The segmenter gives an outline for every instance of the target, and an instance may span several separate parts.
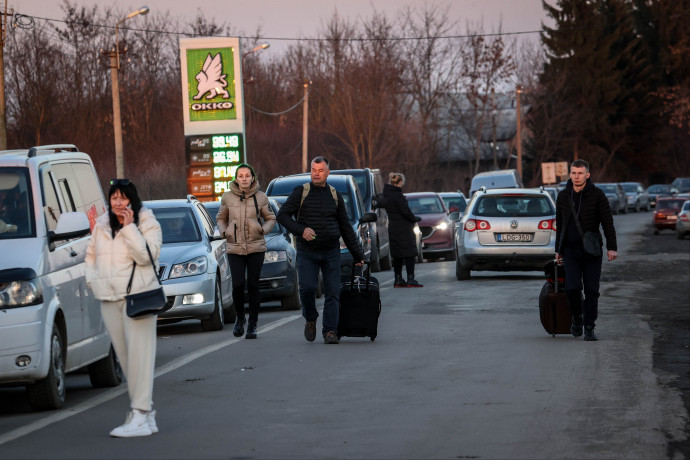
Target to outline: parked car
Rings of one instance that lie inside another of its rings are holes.
[[[424,259],[436,258],[443,257],[447,260],[454,260],[453,241],[453,221],[449,218],[448,211],[438,193],[430,192],[417,192],[413,193],[406,193],[405,196],[408,202],[410,209],[415,216],[422,217],[418,225],[421,232],[422,242],[422,253]]]
[[[329,174],[327,183],[335,188],[341,194],[350,219],[350,223],[358,238],[363,250],[365,259],[369,260],[371,256],[371,249],[373,234],[370,224],[377,219],[376,213],[365,213],[360,191],[355,182],[353,177],[349,175]],[[272,180],[266,190],[266,194],[273,199],[279,196],[288,196],[296,186],[309,182],[310,174],[297,174],[288,176],[281,176]],[[341,237],[340,241],[341,259],[341,275],[343,279],[349,279],[352,271],[353,258]]]
[[[459,192],[442,192],[438,194],[442,199],[449,213],[454,212],[464,212],[466,208],[467,204],[467,199],[463,193],[458,191]]]
[[[297,310],[301,306],[299,297],[298,276],[296,266],[296,249],[292,243],[293,237],[284,227],[277,222],[271,232],[265,236],[267,250],[264,256],[264,262],[261,270],[260,281],[260,291],[261,301],[280,300],[283,310]],[[216,222],[216,217],[220,207],[220,201],[203,202],[213,221]],[[274,213],[278,214],[279,204],[273,199],[269,199],[269,205]]]
[[[682,198],[659,198],[653,217],[654,234],[658,235],[660,231],[666,229],[675,230],[678,217],[678,215],[686,200]]]
[[[90,293],[85,280],[85,257],[91,231],[98,217],[106,212],[106,201],[90,156],[70,144],[60,144],[0,152],[0,296],[0,386],[25,386],[29,404],[33,410],[49,410],[62,408],[66,395],[66,373],[87,368],[92,385],[96,387],[118,386],[123,378],[101,316],[100,302]]]
[[[514,169],[508,169],[506,170],[500,170],[484,172],[476,174],[472,179],[470,189],[470,198],[480,187],[486,187],[487,189],[498,188],[520,188],[524,187],[519,173]]]
[[[628,201],[627,196],[621,184],[617,183],[599,183],[595,185],[603,191],[608,199],[610,208],[613,214],[627,213]]]
[[[547,192],[541,189],[487,189],[481,188],[472,198],[465,213],[459,221],[458,229],[455,240],[456,258],[456,276],[458,280],[469,280],[471,271],[490,270],[502,271],[523,270],[543,270],[544,264],[554,258],[556,233],[555,223],[556,215],[555,206]]]
[[[163,239],[159,260],[159,272],[162,285],[171,309],[158,316],[159,323],[167,323],[199,318],[203,331],[215,331],[223,329],[224,325],[234,323],[236,316],[232,301],[232,291],[231,276],[228,261],[225,255],[225,238],[217,233],[215,223],[204,206],[192,195],[188,195],[186,199],[178,199],[147,201],[143,204],[152,210],[162,229]]]
[[[638,182],[623,182],[621,184],[627,196],[627,205],[628,209],[632,209],[633,211],[638,212],[643,208],[649,212],[651,209],[650,198],[646,189]]]
[[[543,186],[543,189],[548,192],[552,199],[554,203],[556,202],[558,194],[560,191],[558,187],[559,186]]]
[[[650,205],[655,208],[658,199],[667,197],[671,197],[677,194],[679,192],[670,184],[654,184],[649,186],[647,190],[649,194],[650,200]]]
[[[678,177],[671,183],[672,187],[676,189],[679,194],[690,193],[690,177]]]
[[[384,182],[380,170],[367,168],[363,169],[355,169],[333,170],[329,172],[332,174],[347,174],[353,176],[361,194],[365,212],[374,212],[377,216],[377,221],[370,223],[370,227],[373,233],[371,249],[372,249],[371,260],[371,265],[372,271],[377,272],[383,270],[389,270],[392,266],[388,229],[388,217],[384,208],[379,208],[375,207],[375,197],[383,192]]]
[[[686,235],[690,235],[690,200],[685,201],[677,218],[676,225],[676,235],[678,239],[683,239]]]

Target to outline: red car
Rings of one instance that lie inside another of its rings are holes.
[[[421,232],[423,257],[427,259],[444,257],[447,260],[455,260],[455,255],[453,237],[453,230],[454,222],[449,218],[448,211],[442,199],[439,194],[432,192],[405,193],[405,195],[412,213],[422,219],[418,224]]]
[[[675,230],[676,227],[677,217],[682,207],[685,200],[681,198],[660,198],[657,202],[653,218],[654,230],[654,234],[658,235],[660,230],[666,229]]]

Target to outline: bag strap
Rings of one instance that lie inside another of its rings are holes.
[[[252,197],[255,205],[256,213],[256,218],[260,225],[263,225],[261,221],[261,217],[260,213],[256,196],[256,194],[255,193]]]
[[[574,202],[571,196],[569,196],[569,201],[571,208],[572,213],[575,220],[575,223],[578,231],[582,239],[584,239],[584,234],[581,225],[579,221],[578,216],[575,211]]]
[[[150,259],[154,273],[159,284],[160,285],[162,285],[158,272],[156,270],[152,255],[149,248],[147,242],[146,244],[146,249]],[[136,261],[134,261],[133,264],[132,272],[128,283],[126,292],[129,294],[131,290],[133,279],[134,272],[136,267]]]
[[[310,182],[303,184],[303,189],[301,197],[300,206],[299,206],[296,220],[298,220],[302,205],[310,190]],[[335,188],[329,184],[327,184],[329,188],[334,201],[335,201],[336,207],[338,206],[337,192]]]

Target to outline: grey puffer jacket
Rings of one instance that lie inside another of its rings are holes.
[[[226,252],[230,254],[245,255],[252,253],[267,251],[264,235],[269,233],[276,222],[276,217],[269,206],[267,196],[259,190],[259,183],[255,180],[248,192],[242,192],[236,182],[232,181],[230,191],[224,193],[221,200],[221,204],[216,220],[220,233],[226,237]],[[258,220],[259,214],[263,219],[263,225]],[[257,206],[259,211],[257,215]]]
[[[161,227],[150,209],[142,208],[139,213],[139,222],[138,226],[133,223],[125,226],[118,231],[113,239],[108,213],[101,215],[97,220],[92,233],[85,259],[87,285],[91,288],[95,297],[100,300],[113,301],[124,299],[134,263],[136,263],[130,294],[156,289],[160,285],[153,270],[158,270],[157,266],[162,240]],[[146,247],[147,243],[156,266],[152,267]]]

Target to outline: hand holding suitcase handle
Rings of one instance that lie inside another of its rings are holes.
[[[362,266],[366,265],[366,269],[362,271],[366,278],[367,284],[367,291],[369,291],[370,282],[371,276],[371,264],[370,260],[364,260],[357,263],[353,259],[353,263],[351,271],[350,289],[354,289],[355,271],[355,266]]]

